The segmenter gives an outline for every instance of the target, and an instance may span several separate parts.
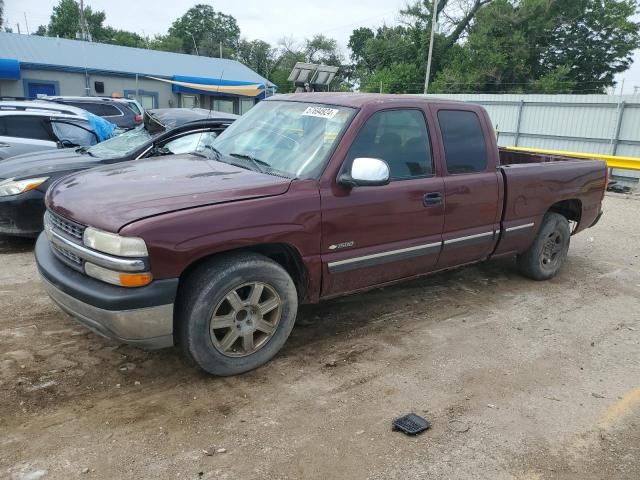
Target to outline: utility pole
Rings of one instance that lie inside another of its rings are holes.
[[[426,71],[425,77],[425,81],[424,94],[428,93],[429,80],[432,60],[434,39],[435,31],[437,24],[437,0],[433,0],[432,15],[432,23],[430,35],[430,39],[428,55]]]
[[[220,40],[219,47],[219,52],[220,50],[219,58],[222,58],[223,56],[223,52],[222,43]]]
[[[30,34],[26,12],[23,12],[25,21],[26,28],[27,34]]]
[[[636,95],[637,95],[639,90],[640,90],[640,86],[634,86],[634,90],[633,94]]]
[[[88,41],[90,40],[86,23],[84,13],[84,0],[80,0],[80,19],[81,39],[84,41]]]

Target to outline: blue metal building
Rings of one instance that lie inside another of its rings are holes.
[[[276,86],[236,60],[205,57],[50,37],[0,32],[0,96],[17,96],[34,97],[39,94],[56,95],[85,95],[120,96],[138,99],[145,108],[174,107],[200,107],[241,114],[253,106],[255,102],[272,94]]]

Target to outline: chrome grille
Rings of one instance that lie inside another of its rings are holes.
[[[50,211],[46,211],[46,220],[56,229],[67,236],[79,241],[82,241],[84,231],[86,227],[82,225],[70,221]]]
[[[61,256],[66,260],[74,264],[74,266],[81,267],[82,265],[82,259],[78,256],[66,249],[54,244],[51,244],[52,249],[53,248],[54,252]]]

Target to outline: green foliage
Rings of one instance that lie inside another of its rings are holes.
[[[366,92],[395,93],[416,93],[416,85],[421,83],[424,79],[424,71],[413,63],[395,63],[388,67],[385,67],[368,76],[365,84],[360,88]]]
[[[47,27],[40,26],[36,33],[42,35],[45,31],[47,36],[58,36],[62,38],[74,39],[79,38],[81,33],[80,8],[79,4],[74,0],[60,0],[59,4],[53,7],[53,12]],[[90,7],[85,7],[84,12],[85,22],[89,33],[94,41],[104,41],[106,34],[103,24],[106,17],[105,13],[101,11],[94,12]]]
[[[277,58],[277,52],[270,44],[261,40],[255,40],[251,41],[244,39],[240,39],[236,55],[236,59],[255,71],[263,77],[268,78],[275,65]]]
[[[184,53],[182,47],[183,43],[181,38],[176,37],[169,35],[157,35],[153,38],[148,40],[147,45],[149,49],[177,53]]]
[[[169,36],[180,38],[182,42],[182,52],[196,54],[196,44],[199,55],[215,57],[220,56],[220,43],[223,47],[223,56],[227,57],[231,56],[237,51],[240,38],[240,29],[234,17],[215,11],[211,5],[198,4],[191,8],[182,16],[174,21],[168,32]]]
[[[630,67],[632,51],[640,45],[639,25],[631,20],[635,8],[632,0],[522,0],[518,2],[506,0],[497,0],[480,11],[464,45],[457,49],[446,65],[437,74],[433,87],[433,92],[543,92],[600,93],[613,84],[614,75]]]
[[[111,27],[107,27],[103,29],[104,37],[103,41],[106,43],[130,47],[143,48],[147,48],[147,40],[136,33],[123,30],[115,29]]]

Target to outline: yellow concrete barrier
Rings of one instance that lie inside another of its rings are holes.
[[[640,158],[636,157],[630,157],[616,156],[593,153],[572,152],[555,150],[509,146],[503,148],[510,150],[563,156],[584,159],[593,159],[604,160],[609,168],[613,168],[631,170],[640,170]]]

